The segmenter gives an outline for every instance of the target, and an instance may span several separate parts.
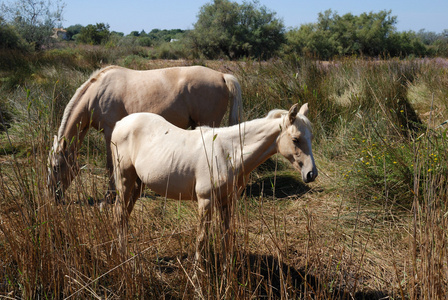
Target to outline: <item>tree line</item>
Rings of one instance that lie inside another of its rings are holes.
[[[336,57],[357,55],[370,57],[387,56],[399,57],[414,56],[441,56],[448,57],[448,28],[441,33],[429,32],[424,30],[399,32],[396,28],[397,18],[389,11],[372,12],[355,15],[349,13],[341,15],[331,10],[319,13],[316,22],[304,24],[299,27],[287,29],[275,12],[261,5],[257,1],[238,3],[227,0],[214,0],[201,7],[193,30],[174,29],[170,30],[153,29],[148,34],[144,30],[134,31],[127,35],[119,32],[110,31],[109,24],[100,23],[83,26],[78,24],[67,27],[63,39],[82,44],[121,46],[136,45],[146,47],[154,47],[174,41],[180,44],[186,54],[210,59],[223,58],[238,59],[243,57],[265,59],[286,55],[304,55],[321,59],[331,59]],[[0,47],[39,50],[49,46],[56,41],[50,38],[53,29],[61,22],[64,5],[61,1],[52,2],[25,0],[18,0],[12,5],[1,4],[5,14],[0,16]],[[28,16],[30,11],[41,12],[41,15]]]
[[[126,36],[121,32],[111,31],[109,30],[110,26],[108,24],[100,23],[90,24],[85,27],[79,24],[70,26],[65,29],[65,34],[60,38],[68,41],[72,41],[83,44],[100,45],[109,43],[113,43],[118,40],[128,40],[140,46],[144,46],[148,47],[158,45],[161,43],[173,41],[178,41],[184,37],[185,30],[177,29],[173,29],[169,30],[165,29],[152,29],[148,34],[144,30],[138,31],[133,31]]]
[[[356,16],[350,13],[341,16],[331,10],[327,10],[323,13],[319,13],[317,22],[303,25],[287,32],[287,50],[303,55],[314,54],[324,59],[328,59],[337,56],[357,55],[368,56],[377,56],[384,55],[396,57],[413,55],[418,56],[436,55],[447,56],[448,52],[448,30],[444,30],[441,34],[422,30],[418,32],[410,31],[398,32],[396,29],[397,17],[391,15],[391,11],[369,12]]]

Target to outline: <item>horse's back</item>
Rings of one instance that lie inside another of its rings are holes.
[[[117,122],[112,134],[111,142],[120,149],[133,156],[139,156],[152,155],[156,157],[158,152],[168,152],[172,148],[176,148],[176,143],[186,138],[189,133],[189,131],[176,127],[161,116],[153,113],[137,113],[129,115]]]
[[[172,127],[176,127],[169,123],[164,118],[157,114],[146,112],[138,113],[131,114],[125,117],[117,122],[114,129],[112,133],[112,141],[119,142],[123,140],[128,140],[130,135],[137,135],[138,139],[142,138],[154,131],[155,134],[158,130],[168,129]]]
[[[117,67],[106,68],[96,83],[96,88],[91,91],[91,99],[97,97],[97,101],[91,101],[91,107],[97,107],[94,113],[102,123],[113,123],[129,114],[140,112],[151,112],[161,115],[170,122],[179,127],[183,128],[194,127],[200,125],[218,126],[222,119],[228,106],[229,92],[224,78],[223,73],[201,66],[192,66],[188,67],[178,67],[140,71]]]

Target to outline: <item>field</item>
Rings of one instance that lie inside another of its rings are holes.
[[[448,61],[443,59],[371,60],[352,58],[323,62],[297,57],[266,61],[149,60],[136,53],[131,54],[100,48],[51,50],[32,57],[15,57],[9,68],[1,72],[0,110],[3,126],[0,135],[0,298],[87,298],[94,299],[151,298],[186,299],[201,296],[205,298],[267,299],[446,299],[448,295],[447,123],[448,113]],[[46,189],[47,157],[65,106],[75,91],[95,69],[114,63],[139,70],[182,65],[202,65],[235,75],[242,85],[245,120],[261,117],[274,108],[288,109],[294,103],[309,103],[314,134],[313,151],[320,175],[312,184],[304,184],[289,163],[276,155],[255,170],[245,191],[234,207],[231,231],[233,251],[226,258],[232,262],[225,268],[220,240],[222,236],[219,215],[213,218],[202,270],[197,281],[192,280],[197,218],[196,203],[167,199],[146,190],[136,205],[130,221],[129,256],[123,259],[117,252],[117,231],[113,224],[112,205],[100,210],[95,202],[103,197],[107,185],[104,142],[100,133],[93,130],[88,134],[79,158],[83,166],[80,174],[69,189],[65,205],[55,205]]]

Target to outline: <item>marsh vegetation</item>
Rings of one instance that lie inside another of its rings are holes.
[[[65,205],[56,205],[46,188],[47,156],[66,104],[77,89],[96,69],[112,63],[136,69],[148,69],[184,65],[203,65],[236,76],[242,85],[245,116],[247,120],[261,117],[274,108],[289,108],[292,104],[308,102],[314,132],[313,153],[320,173],[315,183],[304,184],[297,173],[279,156],[275,156],[255,170],[241,199],[235,206],[231,224],[233,261],[224,269],[219,216],[214,217],[204,256],[205,264],[199,277],[204,298],[255,298],[376,299],[388,296],[392,299],[445,299],[448,294],[447,126],[448,90],[448,62],[443,59],[391,59],[377,60],[350,58],[324,62],[293,56],[261,62],[249,60],[151,60],[120,49],[90,46],[78,46],[41,52],[25,56],[10,51],[8,62],[11,66],[2,70],[0,103],[2,126],[0,137],[0,294],[12,298],[190,298],[195,294],[191,281],[196,234],[197,212],[196,203],[167,199],[146,189],[130,217],[128,257],[125,261],[116,252],[117,232],[113,225],[112,206],[100,211],[94,202],[104,196],[108,181],[105,165],[105,147],[100,132],[90,131],[80,152],[81,172],[67,192]]]

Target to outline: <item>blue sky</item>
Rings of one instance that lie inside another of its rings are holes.
[[[162,29],[192,29],[200,9],[204,4],[212,2],[212,0],[126,0],[64,0],[65,4],[63,27],[78,24],[85,26],[89,24],[106,23],[110,25],[110,30],[128,34],[132,31],[139,31],[144,30],[148,32],[155,28]],[[330,9],[341,15],[348,13],[358,15],[364,12],[377,12],[381,10],[392,10],[392,16],[397,16],[397,30],[402,31],[412,30],[416,31],[423,29],[439,33],[448,28],[448,0],[388,0],[365,1],[361,0],[341,0],[337,1],[323,0],[259,0],[260,4],[277,13],[277,18],[283,19],[286,28],[297,27],[305,23],[316,22],[318,13]],[[235,1],[241,3],[244,1]]]

